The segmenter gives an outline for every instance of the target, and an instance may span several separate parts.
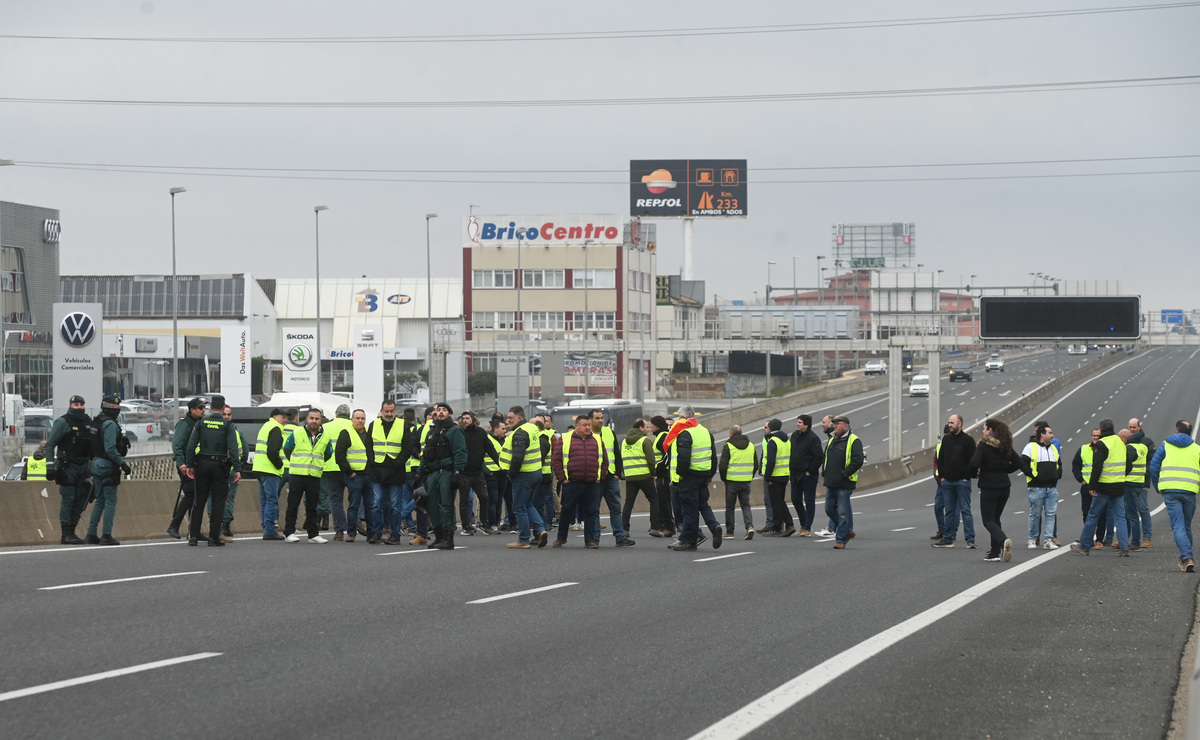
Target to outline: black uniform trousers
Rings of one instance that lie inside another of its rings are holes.
[[[185,515],[189,513],[193,507],[195,491],[195,480],[188,477],[182,472],[177,470],[180,480],[180,488],[177,494],[177,499],[170,525],[171,528],[179,528]]]
[[[217,540],[220,536],[220,530],[228,492],[230,465],[228,459],[205,455],[197,455],[194,467],[195,479],[195,492],[191,512],[189,535],[191,539],[197,539],[201,532],[206,506],[211,496],[213,515],[210,516],[210,539]]]
[[[319,535],[320,516],[317,511],[320,496],[321,478],[316,476],[299,475],[293,472],[290,479],[283,534],[287,536],[295,533],[299,507],[302,497],[305,504],[305,513],[306,517],[304,527],[310,539],[314,538]]]

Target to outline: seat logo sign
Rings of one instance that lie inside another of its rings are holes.
[[[295,367],[300,368],[306,367],[311,363],[313,358],[311,349],[306,344],[295,344],[289,351],[289,360]]]
[[[94,339],[96,332],[95,324],[91,317],[85,313],[76,311],[69,314],[62,320],[60,327],[60,334],[66,343],[77,348],[81,348],[87,345]]]

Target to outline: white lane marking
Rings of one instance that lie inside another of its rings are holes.
[[[1054,551],[1050,551],[989,578],[937,605],[877,634],[819,664],[689,738],[689,740],[729,740],[745,737],[857,666],[874,657],[896,643],[962,608],[1020,575],[1069,552],[1069,548],[1064,547]]]
[[[43,587],[36,590],[47,591],[58,590],[90,586],[104,585],[136,581],[192,575],[204,574],[209,571],[192,571],[190,572],[182,572],[116,579],[68,584],[48,587]]]
[[[1002,393],[996,394],[1000,397],[1004,397],[1009,395],[1009,394],[1013,391],[1009,390]]]
[[[377,553],[376,556],[389,556],[405,554],[415,554],[436,552],[439,550],[421,548],[423,549],[409,550],[405,550]],[[454,550],[463,549],[467,549],[466,546],[455,546]]]
[[[223,653],[206,652],[159,661],[132,666],[50,683],[0,694],[0,702],[11,700],[70,687],[135,673],[219,656]]]
[[[183,545],[186,541],[172,540],[164,542],[129,543],[124,543],[119,547],[88,547],[80,546],[49,548],[33,548],[29,549],[0,551],[0,555],[11,555],[34,554],[64,552],[88,553],[111,552],[126,550],[130,548],[177,545]]]
[[[753,554],[753,551],[749,551],[745,552],[741,552],[705,558],[696,559],[692,562],[706,562],[736,557],[744,555]]]
[[[580,584],[577,582],[564,582],[556,584],[492,597],[466,602],[467,605],[476,604],[482,604],[521,596],[536,593],[562,588]]]
[[[917,528],[915,527],[904,527],[906,528],[893,529],[892,532],[899,532],[913,530]]]
[[[901,508],[896,508],[894,509],[888,509],[888,512],[895,512],[902,511],[905,509]]]

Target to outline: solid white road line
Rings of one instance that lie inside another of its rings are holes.
[[[753,554],[753,551],[747,551],[705,558],[696,559],[692,562],[706,562],[736,557],[744,555]]]
[[[37,589],[43,591],[49,591],[91,586],[104,585],[136,581],[192,575],[204,574],[208,571],[192,571],[190,572],[183,572],[134,577],[88,582],[61,585],[49,587],[44,587]]]
[[[935,606],[908,619],[830,658],[691,737],[689,740],[730,740],[744,737],[775,718],[836,679],[905,638],[951,614],[1018,576],[1071,551],[1065,547],[1047,553],[997,574]]]
[[[893,529],[892,532],[899,532],[913,530],[917,528],[915,527],[904,527],[906,528]]]
[[[482,599],[466,602],[466,604],[482,604],[512,598],[530,594],[542,592],[561,588],[575,585],[579,585],[578,582],[565,582],[557,584],[526,590]]]
[[[132,666],[125,668],[108,671],[8,692],[0,693],[0,702],[6,701],[107,679],[198,660],[220,656],[222,653],[207,652]]]
[[[415,554],[436,552],[439,550],[421,548],[423,549],[393,551],[377,553],[377,556],[388,556],[404,554]],[[463,549],[467,549],[466,546],[455,546],[454,550]]]

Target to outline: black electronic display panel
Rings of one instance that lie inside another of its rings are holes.
[[[1140,338],[1140,296],[1117,296],[1017,297],[985,296],[980,299],[980,339],[1040,339],[1053,338],[1099,340],[1126,340]]]

